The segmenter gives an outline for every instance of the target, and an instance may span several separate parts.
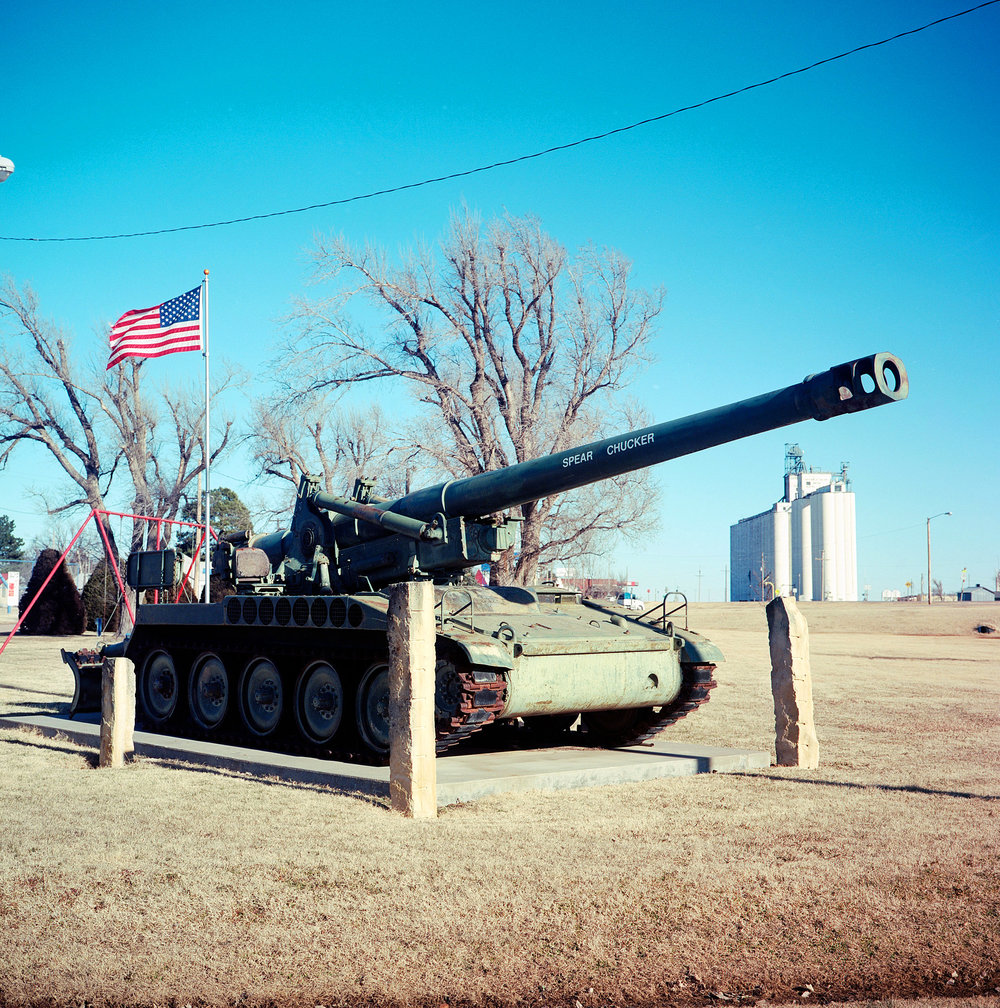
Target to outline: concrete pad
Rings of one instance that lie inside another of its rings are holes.
[[[437,797],[439,807],[507,791],[542,790],[618,784],[667,777],[757,769],[771,766],[769,752],[670,742],[669,734],[656,740],[654,745],[612,750],[568,746],[494,750],[480,749],[441,756],[437,760]],[[376,767],[281,754],[136,731],[134,735],[135,756],[203,765],[221,770],[334,788],[340,791],[389,798],[389,767]],[[32,728],[49,737],[63,736],[85,746],[100,749],[100,717],[76,718],[33,715],[0,717],[0,728]]]
[[[610,750],[566,746],[527,750],[476,753],[438,758],[438,804],[476,799],[494,793],[535,789],[556,789],[606,785],[704,773],[728,772],[769,767],[771,760],[768,752],[679,743],[660,740],[652,746]]]

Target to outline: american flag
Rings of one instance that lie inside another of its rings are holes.
[[[128,311],[115,323],[110,332],[110,356],[108,369],[127,357],[157,357],[177,352],[202,350],[201,288],[197,287],[177,297],[147,309],[136,309]]]

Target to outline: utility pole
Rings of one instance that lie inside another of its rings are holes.
[[[702,601],[701,600],[701,586],[702,572],[700,568],[697,575],[698,581],[698,602]]]
[[[728,564],[724,566],[724,581],[723,602],[729,602],[729,585]],[[1000,575],[998,575],[998,583],[1000,583]]]
[[[927,551],[927,569],[928,591],[927,601],[930,606],[931,603],[931,549],[930,524],[932,519],[941,516],[947,516],[953,513],[948,511],[931,516],[926,519]],[[963,580],[963,590],[964,588],[964,578]]]

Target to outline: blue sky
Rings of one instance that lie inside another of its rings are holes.
[[[811,422],[662,466],[663,531],[643,549],[622,549],[610,563],[655,591],[675,586],[703,599],[721,599],[731,523],[768,507],[781,493],[784,444],[797,441],[814,467],[849,465],[858,501],[859,584],[900,589],[926,569],[926,517],[951,509],[934,523],[934,575],[954,591],[966,567],[971,581],[990,582],[1000,563],[997,400],[1000,249],[999,4],[768,86],[603,140],[493,171],[351,204],[225,227],[110,242],[0,242],[0,270],[35,287],[45,312],[75,334],[76,353],[105,355],[103,327],[128,308],[150,305],[198,284],[203,267],[212,270],[212,353],[263,370],[273,354],[292,297],[306,292],[309,247],[316,233],[339,232],[393,249],[439,238],[452,210],[466,204],[484,215],[533,213],[569,249],[591,242],[617,248],[633,260],[636,283],[668,290],[656,342],[658,361],[632,389],[658,422],[755,395],[861,354],[890,349],[908,365],[912,391],[908,402],[819,425]],[[111,234],[199,224],[330,201],[519,156],[689,105],[960,11],[962,3],[911,2],[607,4],[266,4],[76,5],[41,2],[7,11],[0,46],[5,81],[0,150],[17,168],[0,190],[0,236],[48,238]],[[27,453],[0,474],[0,506],[26,538],[45,527],[23,490],[60,482],[53,462]],[[264,491],[236,459],[218,467],[214,480],[251,500]],[[180,354],[161,363],[170,381],[199,381],[200,357]]]

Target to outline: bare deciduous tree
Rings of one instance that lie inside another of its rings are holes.
[[[127,465],[134,493],[132,504],[133,513],[171,520],[178,518],[185,500],[191,496],[190,487],[205,470],[204,453],[204,404],[201,396],[181,391],[162,390],[154,395],[155,406],[142,386],[146,360],[130,358],[104,373],[101,400],[102,408],[115,432],[120,452]],[[211,459],[213,463],[226,452],[232,432],[232,420],[223,418],[212,435]],[[148,547],[153,549],[155,530],[151,524],[145,529],[137,522],[133,528],[132,549],[142,548],[144,537]],[[234,372],[226,369],[214,385],[213,394],[218,396],[242,379]],[[168,544],[172,537],[172,526],[164,525],[161,544]]]
[[[342,495],[350,494],[356,478],[369,478],[376,481],[380,492],[386,495],[406,492],[406,453],[391,435],[386,417],[378,404],[366,410],[335,408],[321,391],[314,391],[292,397],[281,394],[255,404],[247,439],[258,474],[279,477],[296,487],[303,473],[320,476],[326,491]]]
[[[142,388],[143,360],[128,359],[108,372],[77,364],[68,338],[58,327],[40,315],[36,296],[27,285],[20,289],[8,277],[0,286],[0,311],[12,329],[0,349],[0,467],[20,444],[33,441],[45,447],[78,489],[78,495],[57,504],[47,503],[51,514],[61,514],[82,505],[98,511],[108,510],[106,502],[112,482],[124,464],[132,483],[134,513],[157,517],[176,518],[188,485],[204,470],[203,405],[195,406],[193,396],[158,393],[153,404]],[[215,438],[213,461],[224,453],[229,443],[231,423],[224,420]],[[142,545],[143,529],[138,521],[133,527],[131,548]],[[103,520],[113,552],[119,549],[111,522]],[[170,433],[160,436],[162,410],[170,417]],[[228,372],[216,386],[217,393],[237,379]]]
[[[101,411],[98,397],[85,386],[93,386],[93,376],[82,376],[71,355],[66,335],[54,324],[40,315],[37,299],[30,287],[19,288],[7,277],[0,286],[0,308],[6,321],[13,323],[14,335],[5,337],[0,352],[0,466],[5,465],[14,450],[25,441],[43,445],[78,489],[77,497],[49,509],[54,514],[84,505],[96,510],[106,510],[105,499],[120,456],[114,450],[106,451],[96,424]],[[103,524],[114,552],[117,548],[112,527],[106,520]]]
[[[504,217],[484,228],[472,214],[454,216],[438,260],[425,248],[397,266],[373,247],[357,252],[342,238],[318,242],[315,254],[317,280],[335,280],[340,287],[331,298],[301,304],[301,332],[292,361],[301,380],[322,370],[311,389],[343,387],[387,380],[409,386],[422,410],[422,421],[412,440],[437,469],[454,476],[478,474],[568,448],[624,428],[609,422],[609,408],[648,358],[653,324],[662,307],[662,293],[650,294],[630,287],[630,264],[617,252],[586,247],[572,260],[533,218]],[[607,533],[641,534],[649,528],[657,494],[647,473],[639,473],[592,488],[523,505],[519,558],[504,557],[499,578],[521,584],[533,578],[539,565],[573,558],[597,549]],[[360,296],[376,307],[389,322],[381,334],[355,324],[348,312],[353,299]]]

